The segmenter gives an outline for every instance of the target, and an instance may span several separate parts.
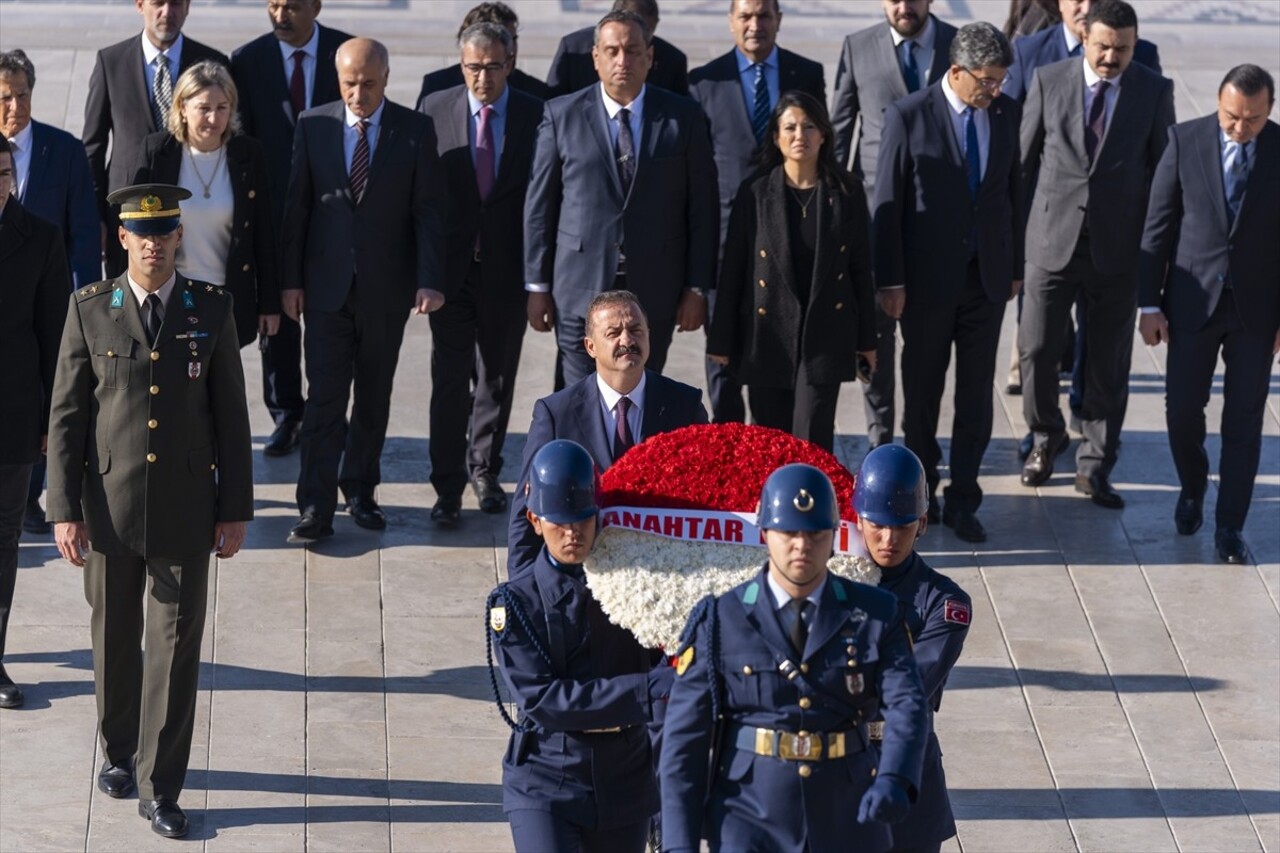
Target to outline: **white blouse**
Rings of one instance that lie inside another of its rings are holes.
[[[189,278],[225,286],[227,257],[231,242],[234,208],[234,198],[226,156],[225,146],[213,152],[202,152],[184,145],[178,184],[193,193],[191,197],[181,203],[183,235],[177,256],[177,269]],[[205,182],[208,182],[209,198],[205,197]]]

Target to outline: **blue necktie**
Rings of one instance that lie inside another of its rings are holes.
[[[969,190],[972,198],[976,199],[981,181],[981,163],[978,138],[973,107],[966,107],[964,114],[965,152]]]
[[[909,94],[917,91],[921,86],[919,71],[915,56],[916,42],[909,40],[903,42],[903,76]]]
[[[752,120],[752,124],[757,144],[763,144],[767,135],[771,112],[769,92],[765,72],[765,65],[762,61],[754,64],[755,77],[754,84],[754,96]]]
[[[1227,146],[1227,152],[1229,159],[1224,175],[1224,183],[1229,214],[1233,223],[1239,213],[1245,190],[1248,174],[1248,166],[1246,158],[1246,150],[1244,146],[1235,142],[1229,142]],[[1234,157],[1231,156],[1234,148]]]
[[[1078,43],[1069,51],[1068,56],[1071,57],[1077,57],[1081,56],[1082,52],[1082,43]]]

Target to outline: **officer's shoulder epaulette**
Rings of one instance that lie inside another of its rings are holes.
[[[109,282],[104,281],[91,284],[76,291],[75,295],[78,301],[82,302],[95,297],[108,294],[113,292],[113,288]]]

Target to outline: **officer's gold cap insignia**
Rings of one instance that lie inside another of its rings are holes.
[[[139,208],[142,213],[151,213],[161,209],[161,201],[157,196],[148,194],[142,197],[139,201]]]
[[[814,498],[807,490],[801,489],[793,500],[793,504],[798,511],[805,512],[811,511],[814,506]]]
[[[505,607],[498,606],[490,609],[490,617],[489,621],[491,629],[496,632],[501,632],[505,629],[506,623],[506,611]]]
[[[681,677],[692,663],[694,659],[695,654],[693,646],[689,646],[679,657],[676,664],[676,674]]]

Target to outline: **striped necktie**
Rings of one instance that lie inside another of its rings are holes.
[[[765,72],[765,65],[762,61],[753,65],[755,74],[754,85],[754,97],[752,117],[752,127],[758,145],[763,144],[767,135],[771,112],[769,92]]]
[[[350,182],[353,198],[358,203],[362,198],[367,182],[370,165],[370,153],[367,134],[369,125],[369,120],[363,119],[356,124],[357,139],[353,154],[350,172]]]
[[[154,60],[154,72],[152,109],[154,122],[157,130],[162,132],[167,126],[167,117],[172,104],[172,81],[167,54],[161,53]]]

